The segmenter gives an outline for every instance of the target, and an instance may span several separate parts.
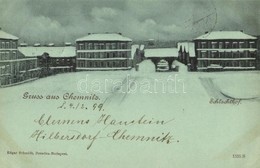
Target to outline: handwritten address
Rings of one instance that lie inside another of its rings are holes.
[[[152,118],[150,119],[145,115],[135,119],[127,120],[119,120],[115,119],[112,115],[102,114],[95,120],[87,119],[56,119],[51,115],[47,116],[43,113],[39,118],[34,120],[35,123],[41,127],[41,129],[38,129],[33,132],[30,137],[36,141],[46,140],[50,141],[54,140],[71,141],[88,141],[87,149],[89,150],[98,139],[102,139],[106,138],[110,140],[116,141],[121,140],[127,141],[144,142],[154,142],[159,143],[170,144],[174,142],[177,142],[173,136],[170,131],[166,132],[162,132],[161,134],[157,135],[149,135],[141,134],[137,135],[130,132],[129,128],[135,125],[143,126],[146,125],[152,125],[163,126],[171,123],[175,119],[164,120],[160,120]],[[66,127],[69,125],[77,125],[77,127],[91,127],[89,128],[97,127],[97,125],[103,126],[102,128],[93,133],[82,132],[78,130],[56,131],[46,131],[43,127],[48,127],[57,126],[57,125]],[[111,131],[105,131],[109,127],[116,127]],[[118,126],[123,126],[123,128],[118,129]]]

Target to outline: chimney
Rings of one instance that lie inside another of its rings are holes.
[[[122,35],[122,33],[120,32],[117,34]]]
[[[91,33],[88,33],[88,35],[91,35]]]
[[[207,34],[209,32],[207,31],[204,33]]]
[[[243,32],[243,30],[240,30],[240,32]]]

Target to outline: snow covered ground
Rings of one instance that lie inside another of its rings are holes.
[[[260,163],[258,159],[260,143],[258,131],[260,127],[259,122],[260,72],[221,72],[215,73],[187,72],[185,66],[175,63],[180,66],[180,72],[155,72],[153,63],[148,60],[141,63],[138,71],[108,71],[92,72],[92,71],[62,74],[45,78],[22,85],[0,89],[1,118],[0,123],[2,160],[0,162],[4,163],[4,167],[15,167],[15,163],[20,163],[21,167],[35,167],[40,168],[51,167],[40,163],[50,163],[53,167],[123,167],[127,168],[138,167],[176,167],[180,168],[199,167],[215,168],[254,167]],[[174,138],[174,142],[170,144],[148,142],[114,141],[107,138],[100,138],[93,145],[90,150],[86,150],[87,142],[75,141],[36,141],[29,137],[35,129],[55,130],[61,130],[61,127],[63,131],[76,129],[81,132],[95,133],[99,129],[103,137],[107,133],[119,128],[128,130],[129,134],[144,135],[159,135],[170,131]],[[117,120],[126,120],[139,118],[144,115],[147,119],[174,120],[166,125],[160,126],[156,125],[112,126],[105,128],[101,124],[82,126],[39,126],[33,121],[43,114],[63,119],[68,118],[89,118],[94,122],[102,113],[110,115]],[[58,108],[64,103],[63,97],[64,93],[74,93],[75,95],[96,94],[101,99],[96,101],[68,100],[72,104],[85,103],[91,106],[95,103],[104,103],[104,111],[98,112],[90,110],[86,111],[70,109],[62,110]],[[51,156],[26,156],[20,157],[3,154],[8,150],[37,151],[51,151],[58,152],[67,152],[68,156],[57,157]],[[244,98],[239,105],[221,104],[210,104],[211,98],[218,99],[226,99],[225,95],[236,98]],[[35,95],[59,95],[59,100],[33,99],[22,99],[25,92]],[[246,154],[246,159],[234,159],[232,154]],[[84,161],[85,165],[78,165]]]

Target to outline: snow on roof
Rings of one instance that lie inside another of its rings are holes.
[[[76,51],[75,47],[71,46],[63,47],[33,47],[29,46],[31,47],[18,47],[18,49],[21,53],[27,57],[32,57],[41,56],[44,52],[48,53],[50,57],[71,57],[76,56]]]
[[[139,49],[139,45],[132,45],[131,48],[131,58],[133,59],[135,55],[136,51],[136,49]]]
[[[144,52],[145,57],[149,58],[150,57],[178,57],[178,49],[176,48],[157,48],[155,49],[145,49]]]
[[[73,44],[70,42],[65,42],[66,47],[67,46],[71,46]]]
[[[256,37],[246,34],[240,31],[216,31],[212,32],[209,32],[194,39],[197,40],[209,40],[226,39],[256,39]]]
[[[90,34],[84,37],[77,39],[76,42],[81,41],[127,41],[131,42],[132,40],[132,39],[125,37],[120,34],[116,33],[105,33],[103,34]]]
[[[177,43],[178,52],[179,51],[181,47],[183,52],[185,48],[186,53],[187,52],[188,52],[190,57],[195,57],[195,46],[194,42],[181,42]]]
[[[25,43],[20,43],[20,46],[27,46],[29,44]]]
[[[140,48],[140,50],[144,50],[145,46],[143,45],[141,45]]]
[[[35,43],[34,46],[37,47],[41,46],[41,44],[39,43]]]
[[[13,35],[7,33],[1,30],[0,31],[0,39],[5,39],[18,40],[19,38]]]

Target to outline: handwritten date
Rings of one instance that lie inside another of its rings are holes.
[[[104,104],[102,103],[94,103],[93,105],[89,105],[82,103],[73,103],[65,101],[61,104],[63,105],[58,106],[57,109],[63,109],[78,110],[87,110],[100,111],[104,111]]]

